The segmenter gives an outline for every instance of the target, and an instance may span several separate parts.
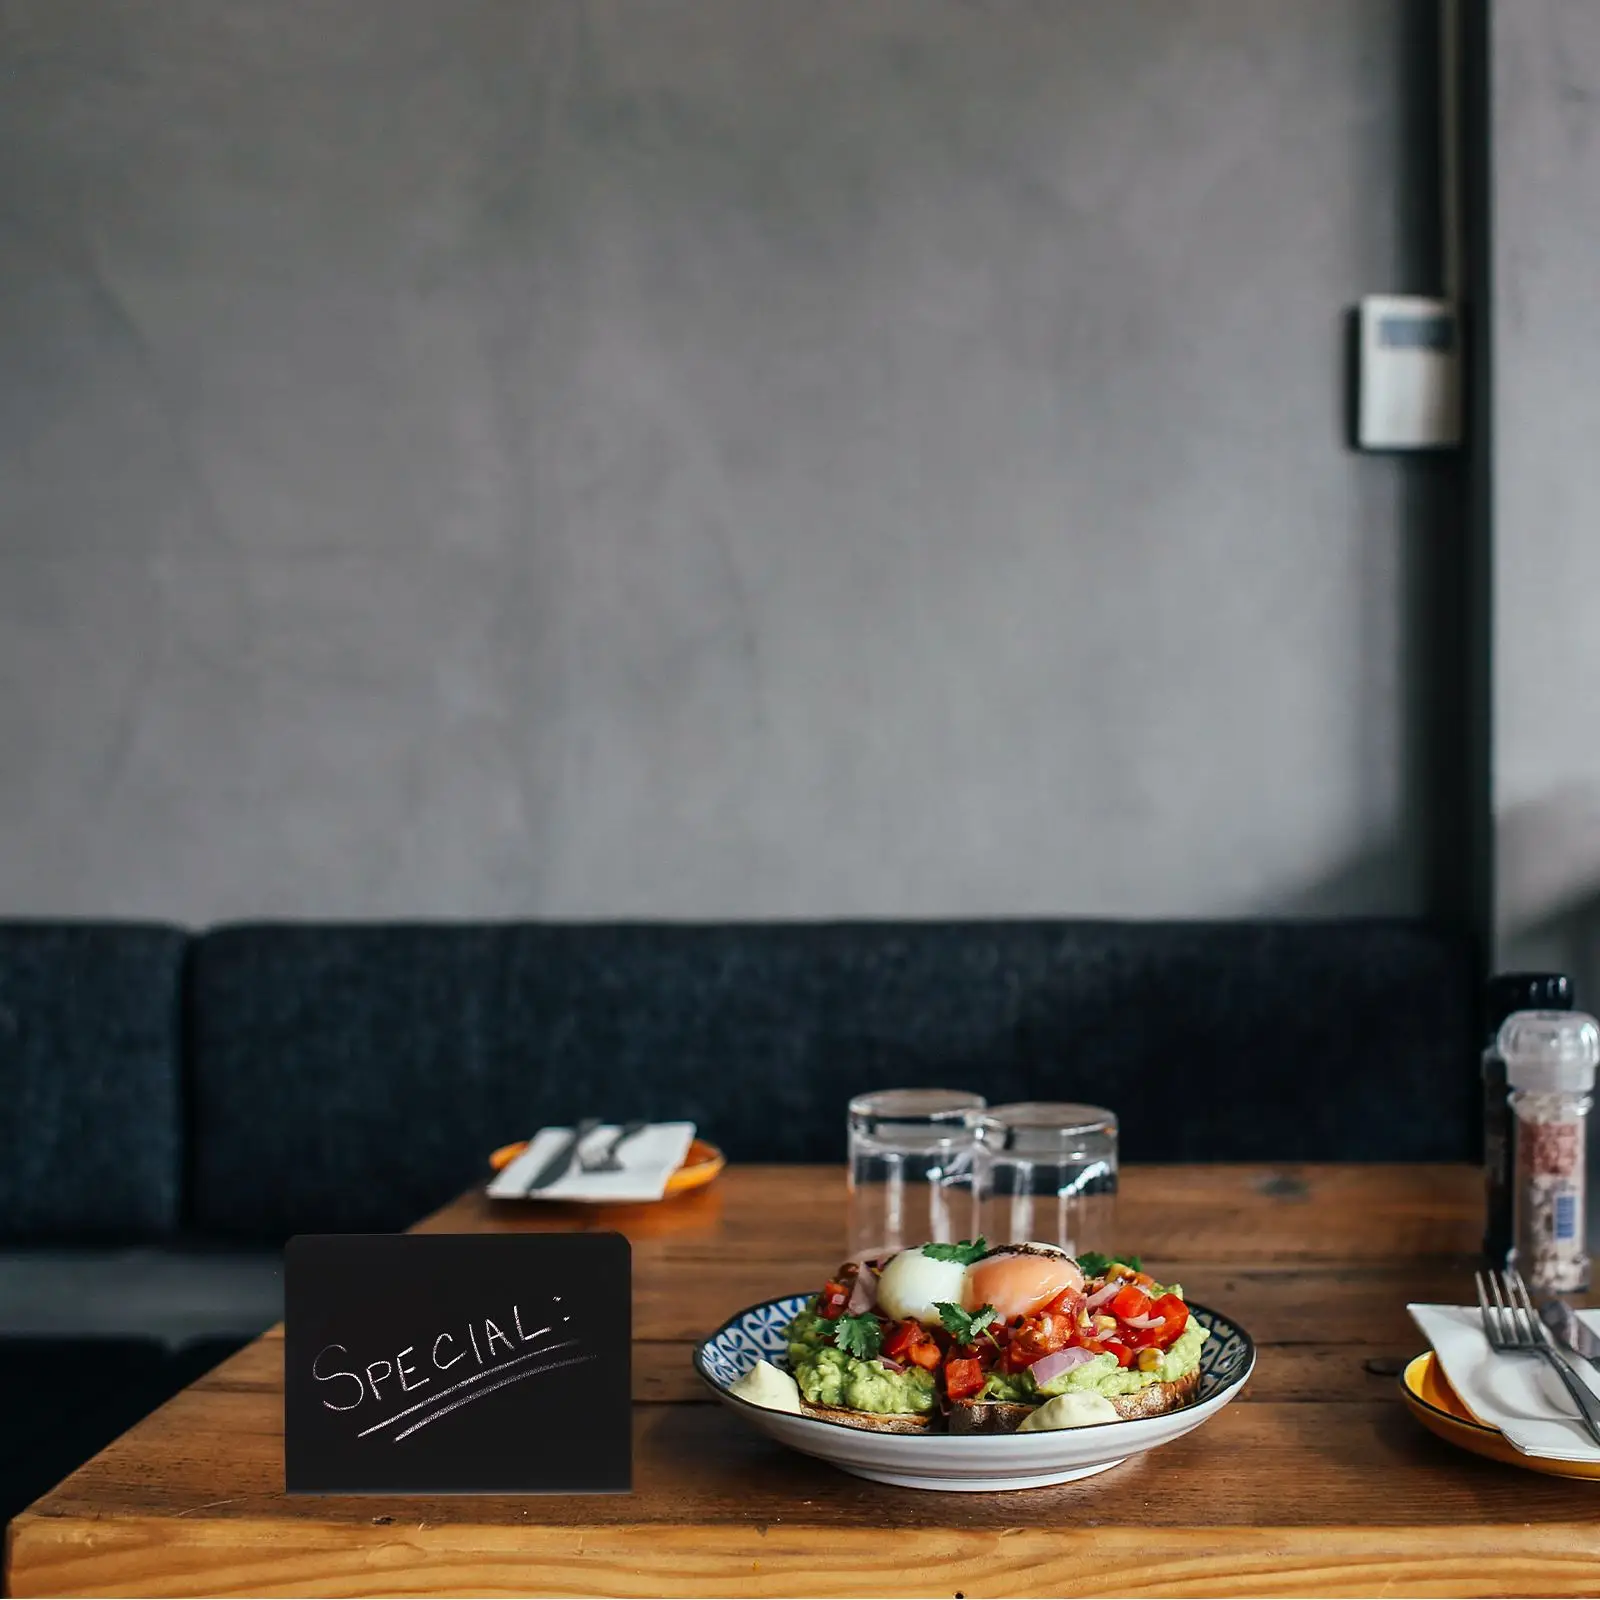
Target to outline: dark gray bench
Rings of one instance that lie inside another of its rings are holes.
[[[171,1248],[182,1235],[186,1125],[183,1036],[184,970],[190,942],[184,930],[157,926],[14,923],[0,925],[0,1234],[21,1247],[0,1260],[0,1523],[248,1336],[249,1326],[220,1339],[202,1325],[162,1339],[126,1315],[126,1297],[142,1275],[128,1247]]]
[[[398,1228],[480,1175],[487,1150],[536,1126],[585,1114],[690,1118],[735,1161],[842,1161],[845,1102],[858,1091],[910,1083],[974,1089],[995,1103],[1018,1098],[1087,1098],[1119,1110],[1128,1160],[1450,1160],[1474,1155],[1475,978],[1467,942],[1411,923],[1148,923],[1017,921],[919,924],[243,926],[210,931],[194,944],[190,978],[194,1221],[215,1234],[275,1238],[309,1228]]]

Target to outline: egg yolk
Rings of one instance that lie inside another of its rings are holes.
[[[996,1255],[974,1263],[968,1270],[963,1289],[962,1307],[970,1312],[992,1304],[1002,1321],[1031,1314],[1045,1307],[1064,1290],[1081,1291],[1085,1282],[1075,1263],[1068,1258],[1025,1254]]]

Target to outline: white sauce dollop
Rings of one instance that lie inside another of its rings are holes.
[[[1069,1393],[1050,1400],[1028,1415],[1018,1427],[1017,1432],[1050,1431],[1119,1420],[1119,1415],[1111,1401],[1099,1393],[1083,1391]]]
[[[730,1393],[751,1403],[771,1409],[801,1414],[802,1409],[800,1392],[793,1376],[764,1360],[759,1360],[754,1367],[737,1379],[729,1388]]]

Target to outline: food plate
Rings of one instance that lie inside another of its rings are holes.
[[[1543,1474],[1576,1479],[1600,1480],[1600,1461],[1573,1461],[1527,1455],[1516,1449],[1498,1429],[1487,1426],[1474,1418],[1449,1384],[1433,1351],[1427,1351],[1411,1360],[1401,1377],[1402,1398],[1413,1415],[1435,1435],[1462,1449],[1502,1463]]]
[[[737,1313],[694,1350],[694,1368],[721,1401],[770,1438],[858,1476],[897,1486],[944,1491],[981,1492],[1042,1487],[1091,1476],[1183,1435],[1205,1422],[1237,1395],[1255,1366],[1255,1345],[1244,1329],[1219,1313],[1191,1304],[1190,1313],[1212,1331],[1202,1347],[1200,1396],[1190,1405],[1155,1417],[1035,1433],[961,1436],[944,1433],[889,1434],[759,1406],[729,1393],[732,1384],[760,1359],[787,1370],[786,1327],[813,1296],[804,1293],[762,1303]]]
[[[702,1139],[694,1138],[682,1164],[668,1177],[662,1198],[667,1198],[703,1187],[711,1183],[726,1166],[726,1158],[719,1148]],[[512,1162],[526,1147],[526,1141],[518,1141],[498,1148],[488,1159],[492,1170],[499,1172]]]

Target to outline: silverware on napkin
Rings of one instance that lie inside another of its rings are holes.
[[[622,1145],[644,1131],[650,1124],[644,1120],[634,1120],[625,1123],[620,1127],[604,1150],[595,1156],[579,1156],[580,1169],[584,1174],[622,1171],[624,1165],[618,1157],[618,1152]]]
[[[1520,1273],[1475,1273],[1478,1299],[1487,1341],[1496,1354],[1534,1354],[1547,1362],[1558,1374],[1578,1409],[1587,1432],[1600,1445],[1600,1400],[1557,1349],[1547,1329],[1535,1311]]]
[[[602,1118],[585,1118],[578,1123],[569,1136],[541,1168],[523,1190],[524,1196],[528,1196],[552,1185],[566,1174],[585,1139],[602,1125]]]
[[[1540,1317],[1562,1346],[1600,1370],[1600,1334],[1596,1333],[1575,1314],[1574,1309],[1563,1300],[1553,1299],[1540,1306]]]

